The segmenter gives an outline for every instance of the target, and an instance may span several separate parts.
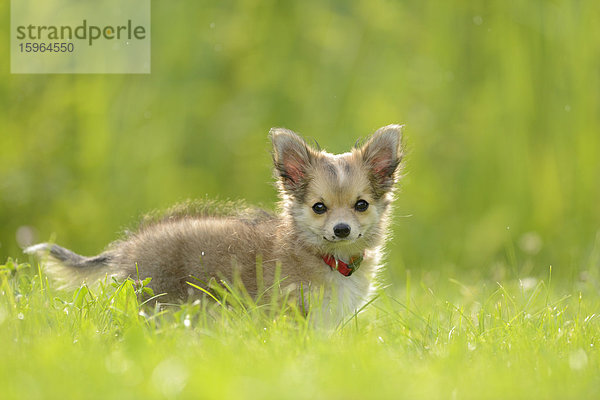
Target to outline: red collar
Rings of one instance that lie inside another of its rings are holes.
[[[364,254],[356,256],[350,258],[350,262],[346,263],[334,257],[333,255],[327,254],[322,257],[323,261],[333,269],[337,271],[344,276],[348,277],[359,268],[361,262],[362,262]]]

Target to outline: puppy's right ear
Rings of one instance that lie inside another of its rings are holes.
[[[313,152],[302,138],[292,131],[282,128],[272,128],[269,133],[273,146],[273,160],[276,172],[280,179],[284,189],[292,194],[299,196],[306,186],[308,171],[314,158]]]
[[[399,173],[399,166],[403,157],[402,137],[403,125],[388,125],[377,130],[360,149],[364,161],[370,173],[370,179],[375,193],[377,197],[381,196],[392,189],[398,179]]]

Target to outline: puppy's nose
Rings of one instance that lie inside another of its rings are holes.
[[[344,238],[348,236],[350,233],[351,229],[349,225],[344,223],[340,223],[336,225],[335,225],[333,229],[335,235],[340,238]]]

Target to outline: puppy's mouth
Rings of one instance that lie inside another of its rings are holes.
[[[353,242],[363,237],[363,234],[361,233],[360,232],[356,238],[340,238],[332,235],[330,238],[323,236],[323,239],[330,243],[349,242]]]

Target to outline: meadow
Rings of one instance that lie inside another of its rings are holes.
[[[237,0],[222,2],[152,2],[152,73],[147,75],[11,75],[9,57],[0,58],[0,370],[0,398],[412,398],[578,398],[598,398],[600,390],[598,345],[600,292],[600,3],[592,1],[344,1],[340,0],[291,2]],[[273,125],[291,128],[333,152],[342,152],[375,129],[390,123],[406,123],[406,171],[398,191],[384,277],[385,287],[363,311],[332,330],[316,328],[278,298],[268,308],[245,301],[202,302],[156,308],[139,300],[140,287],[129,281],[59,292],[21,247],[49,239],[85,255],[97,254],[145,213],[190,198],[241,198],[273,210],[275,201],[267,132]],[[9,55],[10,1],[0,3],[0,51]]]
[[[334,329],[320,329],[274,294],[265,305],[257,305],[234,294],[216,301],[199,301],[182,305],[151,306],[139,301],[142,288],[131,280],[94,289],[83,286],[73,293],[55,293],[42,275],[32,274],[30,266],[11,263],[0,267],[0,322],[2,399],[67,398],[183,398],[312,399],[319,398],[350,399],[378,398],[443,399],[531,398],[594,399],[600,394],[598,345],[600,297],[594,284],[565,287],[549,279],[507,279],[503,283],[475,282],[471,285],[456,281],[426,286],[407,279],[406,287],[391,294],[384,291],[360,313],[347,319]]]

